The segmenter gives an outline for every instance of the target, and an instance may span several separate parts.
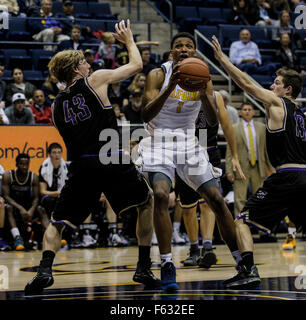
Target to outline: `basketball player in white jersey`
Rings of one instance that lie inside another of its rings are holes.
[[[202,108],[209,124],[214,125],[217,121],[216,109],[211,81],[198,92],[189,92],[179,87],[179,74],[178,67],[180,62],[184,59],[195,55],[196,45],[192,35],[184,32],[174,36],[171,42],[171,54],[174,59],[163,64],[161,68],[155,69],[149,73],[144,94],[144,105],[142,109],[142,116],[150,133],[150,137],[143,139],[139,145],[141,168],[143,172],[147,172],[154,192],[154,222],[156,234],[158,241],[161,259],[161,277],[162,289],[166,291],[174,291],[178,289],[176,281],[176,270],[172,260],[171,246],[172,228],[170,217],[168,211],[168,199],[170,187],[174,178],[175,169],[183,181],[184,181],[204,198],[215,213],[221,235],[229,247],[234,257],[238,251],[234,223],[233,219],[219,191],[217,179],[221,174],[221,170],[213,167],[208,161],[207,151],[199,145],[198,140],[195,136],[195,123],[201,107]]]

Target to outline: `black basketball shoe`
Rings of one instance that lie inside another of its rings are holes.
[[[216,264],[217,260],[215,253],[214,254],[213,249],[208,249],[203,247],[201,250],[201,254],[197,260],[197,263],[199,267],[208,269],[209,268],[213,265]]]
[[[161,287],[160,286],[160,280],[154,275],[150,269],[151,267],[151,261],[145,265],[141,265],[139,261],[137,264],[137,266],[136,271],[133,277],[133,281],[141,283],[148,287],[157,288]]]
[[[53,279],[51,267],[45,267],[39,266],[39,269],[36,276],[30,281],[29,281],[24,290],[25,291],[25,295],[29,295],[38,294],[42,292],[44,288],[50,287],[54,282],[54,279]]]
[[[233,288],[231,289],[237,288],[241,286],[252,285],[258,284],[262,281],[261,280],[259,276],[257,267],[254,264],[249,271],[246,267],[247,266],[241,265],[238,269],[238,274],[231,278],[227,280],[223,281],[223,285],[227,288]]]

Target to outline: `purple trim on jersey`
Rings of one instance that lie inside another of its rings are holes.
[[[70,228],[71,229],[75,229],[70,225],[66,223],[66,222],[62,220],[54,221],[55,220],[50,220],[51,225],[52,224],[57,223],[63,224],[65,226]]]
[[[99,157],[99,154],[84,154],[80,156],[80,158],[93,157]],[[123,150],[117,150],[119,151],[109,152],[105,153],[108,155],[115,154],[119,154],[117,153],[122,154],[123,152]]]
[[[207,151],[211,151],[217,149],[219,147],[217,146],[213,146],[215,147],[211,147],[207,149]]]
[[[96,97],[100,103],[103,108],[106,109],[110,109],[112,108],[111,104],[110,106],[105,106],[99,96],[91,86],[88,81],[88,78],[85,78],[85,82],[86,84],[92,92]]]
[[[287,116],[287,111],[284,100],[281,98],[282,103],[284,111],[284,115],[283,124],[281,128],[277,129],[270,129],[268,125],[268,119],[266,119],[266,126],[269,132],[274,132],[281,131],[285,129],[285,125]]]
[[[277,169],[276,172],[279,173],[277,172],[292,171],[306,171],[306,168],[292,167],[288,167],[290,168],[285,168]]]

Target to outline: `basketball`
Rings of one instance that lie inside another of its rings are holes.
[[[187,58],[182,61],[178,69],[180,72],[179,78],[180,78],[179,84],[182,89],[189,91],[197,91],[201,89],[210,79],[210,75],[209,68],[206,63],[199,59],[191,57],[192,58]]]

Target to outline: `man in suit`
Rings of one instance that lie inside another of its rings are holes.
[[[233,172],[231,161],[231,153],[228,147],[226,151],[226,174],[229,181],[234,183],[234,210],[235,216],[238,216],[243,208],[246,201],[248,185],[251,183],[252,193],[255,193],[260,186],[262,186],[264,180],[267,175],[266,166],[270,172],[274,170],[270,163],[266,149],[265,124],[253,120],[253,118],[255,113],[253,105],[246,103],[242,103],[240,114],[242,118],[240,122],[234,125],[235,134],[237,146],[238,156],[242,171],[243,171],[247,179],[243,180]]]

